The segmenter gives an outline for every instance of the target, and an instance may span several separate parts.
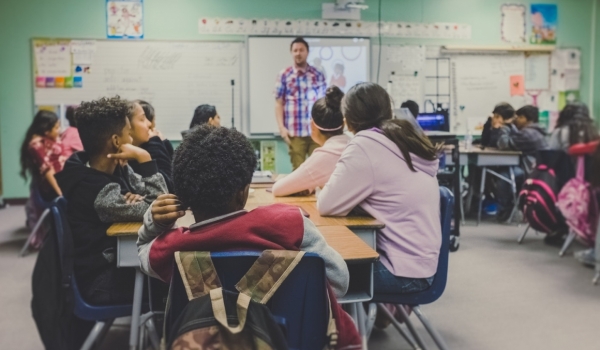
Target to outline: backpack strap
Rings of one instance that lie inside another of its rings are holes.
[[[255,262],[249,270],[236,285],[236,289],[241,293],[250,296],[256,302],[264,304],[268,301],[301,260],[305,252],[301,251],[269,250],[265,250]]]
[[[189,300],[191,300],[209,294],[211,290],[216,289],[221,287],[221,283],[218,276],[210,256],[210,252],[175,252],[175,259]]]
[[[237,309],[238,325],[233,327],[229,325],[226,312],[223,296],[223,289],[220,288],[210,290],[210,295],[213,312],[215,319],[224,327],[229,330],[232,334],[236,334],[242,331],[244,328],[247,316],[247,313],[251,298],[247,295],[243,293],[239,293],[237,301]]]

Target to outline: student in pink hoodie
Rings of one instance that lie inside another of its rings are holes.
[[[68,159],[72,154],[76,152],[83,151],[83,147],[76,124],[75,115],[75,107],[71,106],[67,107],[65,116],[69,123],[69,127],[62,133],[61,138],[62,143],[63,147],[63,156]]]
[[[351,88],[342,101],[342,110],[348,129],[356,135],[350,142],[342,154],[330,179],[318,197],[318,208],[321,215],[344,216],[356,207],[365,211],[386,225],[377,234],[377,249],[381,258],[374,267],[374,287],[376,293],[411,293],[428,289],[436,271],[441,243],[441,233],[439,203],[439,189],[436,175],[438,168],[437,150],[424,135],[416,131],[409,121],[392,119],[393,114],[389,95],[381,86],[371,83],[360,83]]]
[[[289,175],[275,183],[272,190],[274,196],[286,196],[306,191],[310,193],[318,187],[322,187],[326,184],[334,170],[336,164],[350,139],[343,131],[344,125],[343,116],[340,109],[340,105],[344,94],[337,86],[330,86],[326,92],[326,96],[316,101],[312,108],[311,135],[312,140],[320,145],[302,165]]]

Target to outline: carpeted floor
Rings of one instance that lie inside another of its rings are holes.
[[[461,250],[451,254],[448,284],[444,295],[434,304],[423,306],[422,310],[442,335],[451,349],[493,350],[520,349],[600,349],[600,286],[591,286],[593,270],[583,267],[570,256],[558,257],[558,249],[543,244],[541,235],[530,234],[520,246],[515,240],[525,227],[508,226],[486,223],[476,228],[472,223],[462,227]],[[31,296],[30,279],[36,255],[19,258],[18,253],[27,236],[27,231],[22,228],[25,219],[23,207],[10,207],[0,211],[0,307],[2,311],[0,319],[0,349],[42,349],[29,306]],[[368,345],[372,349],[410,349],[408,345],[393,328],[375,330]],[[100,348],[104,349],[126,349],[128,340],[127,320],[121,320],[111,330]],[[434,344],[424,333],[422,328],[418,327],[428,346]]]

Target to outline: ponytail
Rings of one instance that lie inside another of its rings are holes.
[[[416,130],[410,121],[395,119],[391,119],[383,122],[380,128],[386,137],[395,143],[401,152],[410,170],[416,173],[416,171],[412,163],[410,152],[423,159],[431,161],[437,159],[437,155],[441,148],[441,145],[434,146],[424,134]]]

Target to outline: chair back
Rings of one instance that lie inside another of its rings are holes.
[[[266,305],[278,322],[284,326],[284,332],[290,349],[322,349],[327,343],[326,334],[329,308],[327,298],[325,267],[322,258],[315,254],[306,253],[300,262],[282,284]],[[236,291],[235,285],[250,268],[256,259],[260,256],[260,252],[223,252],[210,255],[224,290]],[[165,320],[165,331],[170,334],[173,325],[188,303],[188,298],[179,271],[175,265],[172,275],[167,314]]]
[[[432,285],[427,289],[421,292],[406,294],[380,294],[376,293],[372,301],[379,302],[408,305],[419,305],[432,303],[438,299],[444,291],[447,281],[450,244],[451,223],[453,214],[454,202],[454,197],[451,191],[447,187],[439,186],[440,198],[440,213],[442,241],[438,260],[437,270]]]
[[[63,286],[71,289],[74,305],[73,313],[82,320],[99,321],[112,319],[131,315],[132,311],[132,304],[123,305],[97,306],[91,305],[84,300],[78,288],[73,271],[73,241],[71,232],[67,217],[67,200],[63,197],[58,197],[52,203],[50,209],[54,225],[54,231],[56,235],[60,257]]]

